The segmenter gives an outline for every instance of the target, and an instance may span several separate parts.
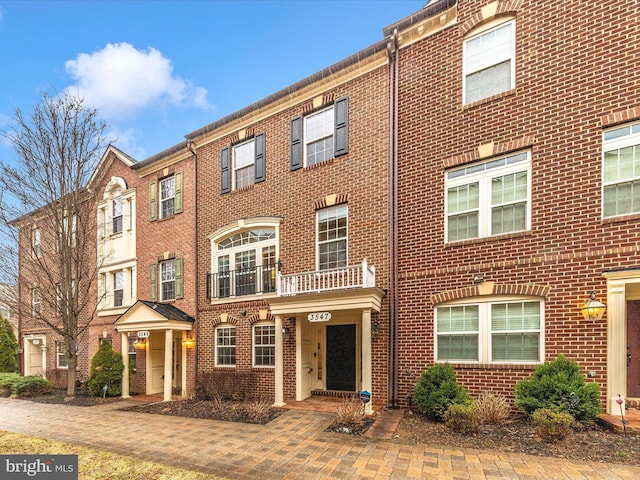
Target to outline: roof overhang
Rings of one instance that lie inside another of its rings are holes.
[[[193,321],[173,318],[170,318],[155,310],[144,302],[138,301],[117,319],[114,323],[116,332],[130,332],[144,330],[152,331],[153,330],[172,330],[191,331],[193,328]]]
[[[269,299],[270,313],[276,316],[283,316],[301,313],[309,313],[321,311],[362,310],[372,310],[378,312],[380,311],[384,292],[380,289],[376,287],[370,288],[363,288],[339,290],[328,292],[303,294],[288,296],[282,296]]]

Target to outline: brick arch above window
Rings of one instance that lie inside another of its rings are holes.
[[[320,210],[332,206],[348,203],[349,197],[349,193],[343,193],[339,194],[332,194],[325,197],[314,202],[316,210]]]
[[[496,1],[484,6],[480,11],[470,17],[459,26],[459,30],[462,36],[464,37],[477,28],[484,24],[499,18],[503,19],[514,18],[521,6],[522,0],[508,0],[504,1]]]
[[[216,327],[223,324],[228,324],[236,326],[238,322],[238,320],[234,317],[226,314],[222,314],[214,318],[213,322],[213,326]]]
[[[500,283],[486,282],[483,284],[446,291],[434,294],[430,298],[433,305],[437,305],[466,298],[490,295],[500,295],[538,297],[547,298],[549,294],[551,287],[547,285],[533,284],[506,284]]]
[[[260,318],[260,315],[258,314],[253,315],[248,318],[249,324],[252,325],[259,322],[268,322],[275,323],[275,316],[270,313],[267,313],[265,318]]]

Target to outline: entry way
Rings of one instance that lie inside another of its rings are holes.
[[[326,371],[327,373],[326,384],[326,390],[351,391],[356,391],[356,325],[326,325]]]
[[[627,337],[626,353],[627,375],[627,397],[640,398],[640,301],[629,301],[627,304]]]

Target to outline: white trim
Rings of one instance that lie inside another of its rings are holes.
[[[221,323],[215,327],[214,332],[214,364],[216,368],[236,368],[237,364],[238,357],[237,340],[237,326],[229,323]],[[235,350],[235,362],[232,364],[219,364],[218,359],[218,348],[232,347],[231,345],[225,346],[218,346],[217,340],[218,338],[218,331],[223,329],[233,329],[234,333],[235,343],[233,346]]]
[[[262,321],[256,323],[252,325],[252,367],[260,369],[275,369],[276,346],[275,337],[278,333],[275,329],[275,323],[267,321]],[[256,328],[261,327],[274,327],[274,344],[262,344],[259,346],[273,347],[274,351],[274,356],[273,354],[274,362],[272,365],[256,365]]]

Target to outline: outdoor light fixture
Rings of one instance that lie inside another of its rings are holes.
[[[195,338],[188,335],[182,340],[182,342],[183,346],[187,348],[191,348],[195,346]]]
[[[142,338],[137,338],[135,342],[133,344],[134,348],[139,349],[145,349],[146,347],[146,339]]]
[[[601,320],[603,316],[606,309],[605,305],[595,300],[595,292],[591,292],[590,297],[584,300],[584,306],[580,309],[586,321],[587,320]]]
[[[377,319],[372,322],[372,335],[377,337],[379,335],[380,331],[380,324],[378,320]]]
[[[290,335],[290,331],[288,327],[287,326],[283,326],[282,329],[283,340],[286,342],[289,339]]]
[[[43,343],[40,347],[40,351],[43,352],[47,352],[48,348],[46,344]]]

